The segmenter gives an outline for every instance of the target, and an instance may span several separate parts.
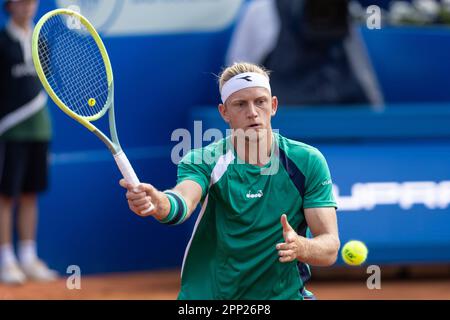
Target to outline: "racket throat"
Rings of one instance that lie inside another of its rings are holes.
[[[104,142],[104,143],[108,148],[113,155],[115,155],[121,151],[121,147],[119,143],[112,143],[111,140],[106,137],[102,132],[97,129],[96,128],[93,132],[100,140]]]

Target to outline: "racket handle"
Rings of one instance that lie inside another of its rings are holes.
[[[128,159],[123,151],[121,151],[115,155],[114,154],[114,158],[116,162],[119,169],[127,183],[134,185],[132,186],[136,186],[140,184],[140,182],[137,176]],[[154,205],[152,203],[149,208],[141,212],[141,214],[145,214],[149,212],[154,209]]]

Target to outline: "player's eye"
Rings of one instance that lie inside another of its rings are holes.
[[[267,101],[264,99],[259,99],[256,101],[256,105],[259,106],[265,105],[263,104]]]

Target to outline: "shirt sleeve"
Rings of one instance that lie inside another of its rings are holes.
[[[197,183],[201,186],[202,190],[202,202],[208,191],[210,179],[210,169],[208,165],[202,160],[202,149],[196,149],[191,151],[182,159],[178,165],[177,184],[181,183],[182,181],[189,180],[193,181]]]
[[[332,207],[338,208],[333,193],[333,183],[328,165],[324,156],[316,149],[310,156],[308,168],[308,173],[306,178],[305,191],[303,202],[303,208]]]

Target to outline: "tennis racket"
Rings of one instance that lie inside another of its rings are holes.
[[[133,185],[138,185],[140,181],[120,145],[116,129],[114,109],[114,88],[112,67],[105,47],[98,33],[88,20],[79,13],[66,9],[57,9],[47,13],[40,19],[35,28],[32,41],[32,53],[34,64],[40,79],[46,91],[58,107],[68,115],[88,129],[104,142],[113,155],[119,169],[126,181]],[[108,113],[109,120],[110,139],[92,123]],[[145,214],[154,209],[153,205],[140,214]]]

